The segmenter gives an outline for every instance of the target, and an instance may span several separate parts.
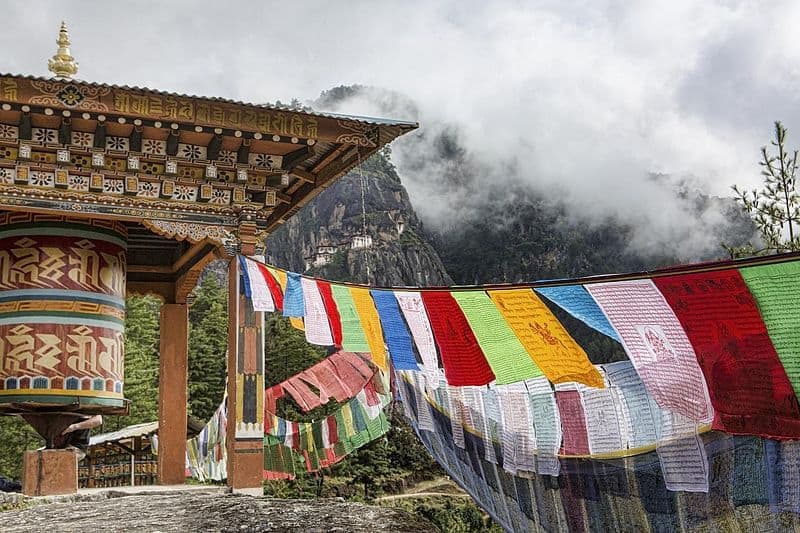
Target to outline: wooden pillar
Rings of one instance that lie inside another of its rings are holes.
[[[234,257],[229,265],[229,341],[228,364],[228,415],[227,438],[228,452],[227,465],[228,485],[236,492],[263,495],[264,438],[264,376],[263,313],[255,312],[250,301],[243,294],[240,287],[240,268],[238,259]]]
[[[161,310],[160,335],[159,413],[158,448],[158,483],[162,485],[181,484],[185,483],[185,462],[187,427],[188,344],[188,306],[184,304],[163,304]]]

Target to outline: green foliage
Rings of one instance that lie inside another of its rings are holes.
[[[113,431],[129,425],[158,420],[159,335],[159,316],[160,302],[156,298],[148,296],[132,296],[126,300],[125,342],[125,397],[131,401],[130,415],[126,417],[114,416],[105,416],[101,432]]]
[[[443,533],[502,533],[503,529],[494,523],[472,500],[448,498],[429,498],[421,501],[416,499],[408,499],[397,502],[392,502],[393,506],[397,506],[425,518],[439,528]]]
[[[764,180],[762,188],[750,190],[742,189],[735,185],[731,188],[736,194],[736,199],[743,209],[750,216],[758,231],[764,246],[757,248],[751,243],[739,247],[725,246],[731,257],[739,257],[777,253],[800,250],[800,235],[796,235],[797,225],[800,220],[800,196],[797,191],[796,184],[797,161],[798,151],[787,151],[786,146],[787,130],[780,121],[775,121],[775,139],[770,144],[778,153],[773,155],[766,145],[761,148],[761,174]]]
[[[41,447],[45,443],[38,435],[24,420],[15,416],[0,417],[0,475],[13,479],[20,479],[22,467],[22,456],[24,451]]]
[[[190,324],[188,373],[189,413],[204,421],[211,417],[221,402],[225,391],[226,369],[226,358],[228,339],[227,290],[214,275],[206,275],[195,290],[195,301],[189,310],[189,320]]]
[[[291,325],[289,320],[278,313],[270,313],[266,315],[265,332],[265,380],[268,386],[279,383],[320,361],[327,355],[326,351],[320,348],[309,344],[305,339],[304,333]]]

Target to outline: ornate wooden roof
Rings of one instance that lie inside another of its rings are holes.
[[[78,212],[133,221],[144,221],[153,230],[189,237],[206,225],[211,233],[237,230],[244,216],[260,232],[271,232],[326,186],[393,139],[417,127],[416,123],[297,111],[275,106],[246,104],[233,101],[66,80],[0,75],[0,203],[21,208]]]
[[[194,273],[225,245],[229,253],[246,243],[251,247],[310,201],[321,190],[395,138],[416,128],[417,123],[301,111],[272,105],[256,105],[215,98],[182,95],[141,88],[98,84],[59,78],[52,79],[0,74],[0,205],[3,210],[69,214],[73,216],[124,220],[129,226],[129,285],[162,283],[174,287],[188,269]]]

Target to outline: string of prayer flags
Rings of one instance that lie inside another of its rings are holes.
[[[187,440],[186,462],[190,476],[202,482],[210,480],[217,481],[224,480],[227,476],[227,395],[202,430],[194,437]]]
[[[495,376],[497,385],[516,383],[542,375],[541,370],[535,364],[526,350],[487,294],[483,291],[463,291],[451,293],[467,320],[487,361]]]
[[[713,428],[735,434],[748,433],[780,438],[800,436],[800,408],[792,386],[773,346],[756,304],[740,273],[736,270],[717,271],[655,278],[654,282],[675,313],[695,350],[698,362],[708,384],[709,395],[714,409]]]
[[[484,385],[494,380],[495,377],[478,343],[470,326],[452,295],[444,291],[422,291],[421,296],[424,303],[436,343],[440,351],[447,381],[452,386]]]
[[[748,267],[739,269],[741,274],[756,301],[772,342],[796,395],[800,394],[800,260],[783,263]]]
[[[648,390],[661,407],[699,422],[710,422],[713,414],[704,377],[698,364],[694,350],[674,313],[651,280],[633,280],[589,285],[586,287],[620,335],[625,350]]]
[[[580,285],[566,285],[550,287],[536,287],[536,291],[571,315],[597,331],[615,340],[620,341],[619,336],[590,294]]]
[[[373,380],[380,379],[379,373],[369,367],[367,363],[356,354],[347,352],[336,352],[309,368],[266,390],[265,401],[266,410],[275,409],[275,401],[282,396],[284,392],[288,393],[301,409],[306,412],[315,409],[328,402],[331,397],[340,402],[353,397]],[[313,392],[312,387],[318,392]]]
[[[546,306],[531,289],[500,290],[489,291],[489,295],[504,318],[524,346],[530,356],[551,383],[576,382],[592,387],[604,387],[603,380],[596,368],[592,365],[586,353],[574,340]]]
[[[288,286],[288,272],[279,269],[268,267],[269,272],[275,280],[276,280],[282,294],[281,305],[280,309],[282,310],[285,304],[285,292]],[[297,329],[303,331],[304,327],[303,319],[298,316],[294,316],[294,312],[289,315],[290,324]],[[283,316],[287,316],[285,312]]]
[[[371,294],[381,322],[386,343],[394,368],[398,370],[418,370],[419,368],[415,357],[412,338],[403,318],[396,297],[392,291],[371,290]]]
[[[503,469],[513,474],[519,472],[536,472],[535,451],[537,448],[535,427],[531,420],[530,405],[527,388],[524,383],[515,383],[506,385],[497,385],[495,389],[499,399],[502,425]]]
[[[588,444],[590,454],[614,453],[624,449],[626,444],[620,422],[624,423],[624,419],[617,406],[616,391],[611,388],[597,389],[582,386],[578,388],[586,421]]]
[[[352,399],[343,404],[333,413],[321,419],[310,422],[299,422],[286,420],[270,412],[265,413],[265,420],[269,421],[265,426],[265,479],[291,479],[295,474],[295,463],[302,463],[307,471],[312,472],[331,466],[338,462],[351,452],[384,435],[389,429],[389,423],[383,409],[391,400],[390,395],[378,392],[375,386],[370,382]]]
[[[363,288],[350,287],[353,302],[357,313],[360,319],[360,323],[366,337],[368,348],[366,351],[370,353],[373,362],[382,370],[387,371],[388,365],[381,322],[378,313],[371,297],[369,289]]]

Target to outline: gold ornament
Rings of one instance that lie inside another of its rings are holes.
[[[72,78],[78,71],[78,64],[75,59],[71,54],[69,47],[70,43],[66,23],[62,21],[57,41],[58,47],[56,54],[48,61],[48,69],[59,78]]]

